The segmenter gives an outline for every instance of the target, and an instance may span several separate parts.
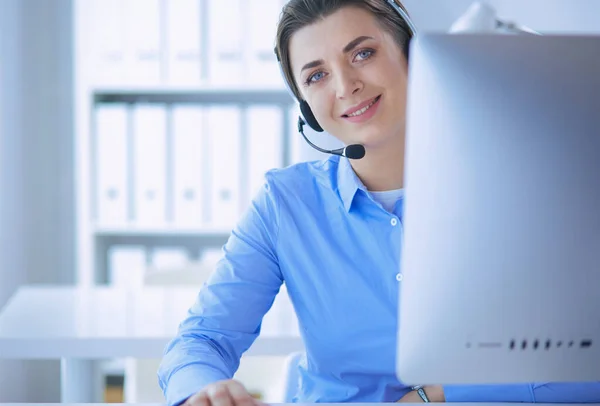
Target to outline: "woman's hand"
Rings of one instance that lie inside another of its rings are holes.
[[[183,406],[262,406],[263,403],[252,397],[246,389],[240,382],[233,380],[224,380],[206,386],[205,388],[189,398],[183,404]]]
[[[437,386],[424,386],[423,388],[430,402],[445,402],[445,398],[443,388],[444,387],[436,385]],[[423,403],[423,401],[419,395],[416,391],[411,391],[401,398],[398,402],[403,403]]]

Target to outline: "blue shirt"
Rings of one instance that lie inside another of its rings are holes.
[[[262,317],[269,309],[284,281],[296,312],[307,354],[300,366],[300,380],[296,402],[389,402],[398,400],[410,390],[396,378],[395,372],[399,266],[402,226],[402,198],[391,213],[373,200],[352,169],[347,159],[334,156],[324,161],[304,163],[267,173],[265,184],[235,228],[224,248],[224,255],[180,326],[178,334],[167,346],[159,372],[159,382],[169,404],[179,403],[208,384],[233,377],[242,355],[259,335]],[[444,388],[447,401],[476,401],[571,402],[600,401],[600,383],[493,386],[448,386]]]

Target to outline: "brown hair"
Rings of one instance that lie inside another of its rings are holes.
[[[412,35],[410,28],[406,22],[386,0],[290,0],[282,9],[277,29],[275,50],[280,61],[285,80],[298,100],[301,100],[300,93],[292,73],[289,50],[289,42],[294,33],[304,27],[312,24],[319,20],[323,19],[344,7],[353,6],[363,9],[373,14],[384,29],[392,35],[408,60],[409,41]],[[399,6],[406,10],[399,0],[394,0]]]

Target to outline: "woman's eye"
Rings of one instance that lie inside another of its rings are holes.
[[[316,72],[316,73],[310,76],[307,81],[308,84],[312,83],[317,82],[323,78],[324,74],[323,72]]]
[[[361,50],[363,51],[359,51],[356,55],[356,58],[360,58],[358,59],[363,60],[370,58],[368,57],[371,57],[374,52],[373,50]]]

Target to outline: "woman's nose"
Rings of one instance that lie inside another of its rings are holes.
[[[363,87],[363,83],[356,75],[351,72],[340,72],[337,76],[336,87],[336,91],[338,99],[344,99],[354,95],[362,90]]]

